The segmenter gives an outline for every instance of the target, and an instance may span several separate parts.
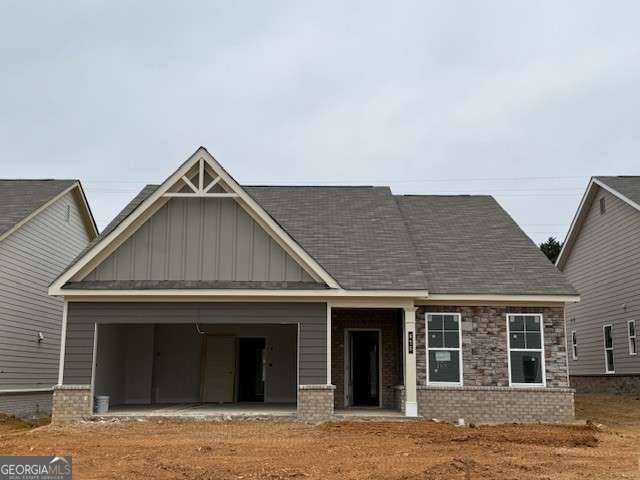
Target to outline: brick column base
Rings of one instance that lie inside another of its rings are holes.
[[[89,417],[92,413],[91,389],[90,385],[54,385],[52,408],[52,422],[57,423],[66,423],[79,421],[84,418]]]
[[[398,385],[393,387],[394,389],[394,408],[399,411],[405,414],[405,407],[406,403],[405,394],[405,390],[404,385]]]
[[[298,418],[304,421],[321,421],[330,419],[334,413],[334,395],[335,385],[299,385],[297,397],[297,414]]]

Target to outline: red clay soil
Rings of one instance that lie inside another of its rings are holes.
[[[28,454],[73,454],[74,479],[114,479],[290,479],[294,478],[335,479],[584,479],[640,478],[640,400],[628,399],[621,403],[632,422],[601,429],[594,426],[506,425],[501,426],[457,427],[425,421],[405,422],[339,422],[314,425],[291,422],[248,421],[214,422],[135,421],[118,423],[88,423],[67,427],[45,426],[33,429],[0,429],[0,455]],[[591,408],[598,414],[603,399],[585,398],[579,402],[579,413],[591,415]]]

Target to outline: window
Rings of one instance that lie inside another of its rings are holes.
[[[577,342],[577,337],[575,329],[571,334],[572,342],[572,359],[577,361],[578,357]]]
[[[462,384],[461,331],[461,315],[456,313],[433,313],[427,315],[427,327],[426,331],[427,343],[427,383],[433,383]]]
[[[603,196],[599,201],[600,215],[604,214],[606,210],[605,199]]]
[[[628,321],[628,330],[629,352],[630,355],[637,355],[637,350],[636,331],[635,320]]]
[[[612,325],[604,325],[603,328],[604,342],[605,364],[605,373],[614,373],[615,369],[614,362],[614,354],[612,332]]]
[[[541,314],[507,314],[508,334],[510,384],[515,385],[545,385],[543,337],[543,320]]]

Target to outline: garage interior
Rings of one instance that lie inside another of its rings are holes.
[[[295,412],[297,391],[297,324],[242,325],[198,324],[99,324],[97,338],[94,392],[96,396],[109,395],[109,414],[161,414],[165,412],[184,414],[240,412],[282,414]]]

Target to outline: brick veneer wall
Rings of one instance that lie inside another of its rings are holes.
[[[418,412],[421,416],[451,421],[464,418],[467,423],[544,422],[567,422],[574,420],[574,394],[571,388],[523,388],[519,389],[504,387],[429,387],[421,386],[418,390]]]
[[[334,393],[335,387],[332,385],[300,385],[298,388],[297,403],[297,415],[299,419],[306,421],[319,421],[326,420],[332,417],[334,412]]]
[[[394,387],[394,408],[404,414],[406,411],[406,402],[405,404],[406,399],[404,386],[400,385]]]
[[[54,388],[52,406],[52,421],[55,423],[63,423],[77,421],[90,416],[92,413],[92,408],[91,389],[89,385],[56,385]]]
[[[331,367],[332,383],[336,386],[334,400],[335,408],[344,408],[344,375],[345,329],[352,328],[370,328],[381,329],[382,357],[382,387],[381,391],[383,408],[395,408],[394,391],[393,387],[403,383],[402,372],[402,310],[350,309],[333,309],[332,313],[331,326],[332,344]]]
[[[570,385],[579,393],[606,393],[619,394],[640,395],[640,375],[611,375],[589,376],[572,376],[570,378]]]
[[[535,307],[473,306],[429,306],[418,308],[416,314],[417,376],[419,385],[426,385],[426,360],[425,313],[430,312],[455,312],[461,314],[462,322],[463,382],[465,386],[509,386],[506,313],[542,313],[544,322],[545,363],[547,387],[568,387],[567,364],[564,328],[564,307]]]
[[[33,417],[47,416],[51,414],[52,394],[51,390],[46,392],[4,393],[0,395],[0,413],[17,416],[22,418]]]

